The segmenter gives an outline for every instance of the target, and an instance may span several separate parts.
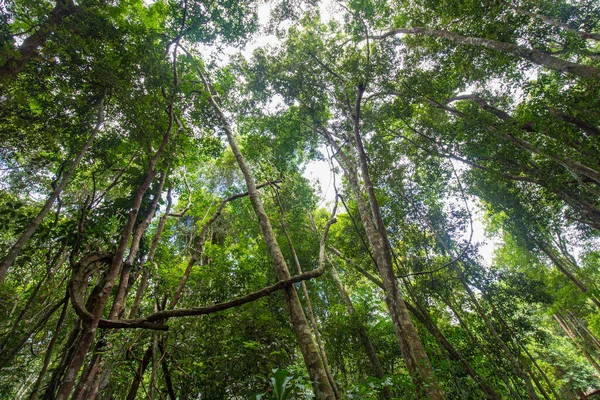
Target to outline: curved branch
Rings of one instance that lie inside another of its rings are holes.
[[[169,305],[169,308],[174,308],[178,302],[181,296],[181,294],[189,277],[192,268],[203,253],[206,236],[208,229],[218,218],[221,214],[226,204],[229,202],[249,195],[249,192],[245,192],[236,194],[226,198],[221,201],[216,211],[203,227],[201,231],[199,239],[194,252],[190,259],[176,291]],[[256,190],[268,185],[272,185],[282,182],[279,180],[274,180],[256,186]]]
[[[398,28],[392,29],[378,36],[371,36],[371,39],[383,39],[401,34],[408,34],[435,37],[445,39],[461,45],[483,47],[500,52],[507,53],[526,59],[537,65],[543,66],[549,69],[572,74],[585,78],[600,80],[600,72],[597,68],[572,62],[555,57],[547,53],[537,50],[524,47],[514,44],[486,38],[464,36],[453,32],[444,30],[428,29],[424,27],[414,27],[410,28]]]
[[[101,319],[99,327],[108,329],[131,328],[151,328],[157,325],[156,323],[169,318],[178,317],[196,316],[209,314],[235,307],[254,301],[299,282],[312,279],[321,276],[324,271],[324,265],[316,269],[293,277],[244,296],[228,302],[216,304],[208,306],[185,309],[159,311],[148,316],[142,319],[116,320],[109,320]],[[169,328],[163,325],[167,329]]]
[[[275,284],[231,301],[208,306],[185,309],[159,311],[141,319],[117,320],[111,320],[101,319],[99,323],[99,327],[109,329],[136,328],[167,330],[168,328],[163,322],[170,318],[179,317],[196,316],[209,314],[235,307],[254,301],[299,282],[315,278],[320,276],[325,272],[326,245],[326,241],[330,226],[337,221],[335,214],[337,207],[337,202],[331,216],[326,224],[320,242],[319,267],[311,271],[297,275],[288,279],[280,281]]]
[[[507,1],[502,0],[503,5],[504,4],[518,13],[523,14],[542,21],[549,25],[563,29],[576,35],[584,39],[589,40],[600,40],[600,34],[591,33],[578,30],[573,28],[567,24],[560,21],[555,20],[547,16],[540,13],[528,11],[528,10],[521,7],[516,6]]]

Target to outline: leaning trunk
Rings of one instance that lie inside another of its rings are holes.
[[[405,303],[409,309],[434,337],[440,346],[443,347],[454,360],[461,363],[467,372],[473,379],[484,393],[488,399],[499,400],[501,399],[500,395],[496,392],[486,380],[477,373],[466,359],[447,339],[435,324],[426,310],[420,310],[408,303]]]
[[[22,249],[36,231],[42,222],[44,218],[48,213],[75,171],[81,160],[93,142],[103,123],[104,107],[104,95],[98,105],[97,122],[91,134],[70,165],[68,169],[47,199],[43,207],[28,227],[22,234],[17,241],[10,249],[8,253],[0,263],[0,285],[1,285],[10,267]]]
[[[374,256],[384,287],[384,296],[396,333],[405,362],[417,390],[417,396],[421,398],[444,399],[444,395],[436,379],[428,357],[425,352],[400,291],[393,268],[391,249],[372,183],[370,177],[366,155],[360,134],[360,108],[364,86],[359,87],[353,119],[353,138],[358,154],[358,159],[364,184],[369,200],[369,208],[365,202],[358,178],[358,174],[351,157],[340,151],[338,153],[345,163],[347,177],[356,199],[362,224],[364,228]],[[334,140],[329,136],[330,143]]]
[[[277,279],[281,281],[291,278],[288,268],[263,205],[255,183],[253,175],[249,167],[246,163],[234,138],[233,132],[226,117],[211,93],[209,99],[221,122],[231,148],[247,185],[250,202],[259,221],[260,229],[274,268]],[[310,377],[313,383],[314,392],[318,400],[334,400],[335,396],[324,368],[312,335],[299,298],[293,286],[287,286],[283,291],[290,315],[293,328]],[[209,85],[201,74],[206,90],[209,90]]]
[[[461,272],[457,271],[459,279],[466,291],[477,312],[483,320],[485,324],[495,341],[503,351],[510,362],[514,370],[524,383],[527,394],[530,399],[534,400],[539,399],[526,372],[521,367],[519,362],[502,338],[500,336],[483,309],[469,286],[465,280]]]
[[[315,339],[320,353],[323,366],[333,391],[336,399],[341,399],[340,395],[332,375],[329,365],[327,356],[323,342],[319,331],[318,324],[312,305],[305,280],[301,282],[301,287],[307,306],[307,310],[313,330]],[[277,194],[277,201],[281,210],[282,224],[282,230],[290,248],[294,262],[299,274],[303,273],[302,267],[301,265],[294,246],[286,227],[285,214],[282,204],[279,200],[279,196]]]
[[[143,198],[150,186],[157,172],[155,168],[158,160],[164,152],[172,131],[174,119],[174,114],[173,107],[174,99],[172,99],[169,109],[169,124],[160,146],[154,155],[150,160],[147,173],[143,183],[137,190],[134,196],[133,205],[129,213],[128,220],[123,228],[121,237],[117,249],[114,254],[106,276],[106,282],[99,294],[89,320],[85,322],[81,338],[79,345],[67,370],[66,375],[58,392],[57,399],[62,400],[66,400],[74,386],[77,375],[83,364],[85,356],[93,342],[101,318],[106,304],[118,277],[123,262],[123,258],[129,243]]]
[[[347,313],[354,322],[358,330],[359,339],[363,346],[371,364],[374,375],[379,379],[384,379],[384,372],[383,368],[366,330],[355,311],[354,306],[341,280],[337,271],[333,265],[331,265],[330,271],[346,307]],[[393,398],[390,388],[386,385],[383,390],[383,396],[387,399]]]

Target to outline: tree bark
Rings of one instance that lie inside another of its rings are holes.
[[[520,14],[526,15],[536,19],[538,19],[552,26],[557,27],[574,34],[584,39],[600,40],[600,34],[590,33],[578,30],[573,28],[567,24],[560,21],[555,20],[543,14],[536,12],[532,12],[528,10],[521,7],[515,6],[508,1],[502,0],[502,3],[515,11]]]
[[[153,346],[151,343],[148,347],[144,354],[142,359],[139,365],[134,379],[131,385],[126,398],[128,400],[135,400],[137,392],[142,380],[145,371],[149,364],[152,357],[152,352]]]
[[[358,330],[359,339],[363,346],[371,364],[374,375],[380,380],[384,379],[385,374],[380,361],[370,339],[366,329],[356,313],[354,306],[343,284],[335,267],[330,262],[330,272],[344,302],[348,314],[355,324]],[[391,400],[393,396],[389,386],[384,386],[382,393],[385,399]]]
[[[524,383],[527,395],[531,400],[535,400],[539,398],[536,393],[527,374],[521,367],[517,359],[500,336],[478,301],[473,292],[465,280],[460,271],[457,272],[459,279],[466,291],[477,312],[480,316],[496,342],[500,347],[510,362],[514,370]]]
[[[210,91],[210,87],[200,69],[197,68],[206,89],[209,93],[209,99],[220,120],[239,167],[244,177],[248,189],[248,193],[251,204],[258,219],[261,232],[268,251],[277,277],[280,281],[290,279],[291,276],[267,215],[265,211],[250,168],[246,162],[235,140],[233,132],[226,117]],[[284,294],[290,315],[293,328],[310,377],[313,383],[313,387],[317,400],[334,400],[335,396],[330,384],[318,351],[309,328],[301,303],[293,286],[287,286],[284,290]]]
[[[97,374],[102,371],[104,363],[102,352],[105,348],[107,346],[106,339],[102,338],[96,343],[92,358],[82,373],[73,393],[71,397],[72,400],[82,400],[85,398],[89,398],[87,395],[93,385]]]
[[[172,382],[171,375],[168,366],[166,355],[167,355],[165,346],[164,341],[159,341],[159,348],[162,354],[161,359],[161,365],[170,400],[176,400],[176,397]]]
[[[579,343],[576,336],[561,315],[557,313],[558,314],[554,314],[554,317],[563,330],[567,335],[574,343],[578,347],[590,364],[591,364],[598,374],[598,377],[600,377],[600,366],[596,360],[595,360],[587,349]]]
[[[85,356],[93,342],[102,314],[120,271],[123,262],[123,258],[128,245],[141,204],[144,196],[156,175],[156,171],[155,167],[159,159],[163,154],[171,135],[174,119],[173,107],[174,101],[173,97],[169,106],[169,124],[162,140],[159,148],[149,162],[148,171],[143,182],[136,191],[133,201],[133,205],[129,213],[128,220],[123,228],[121,237],[117,249],[114,254],[106,278],[106,282],[99,295],[90,317],[85,320],[85,325],[79,345],[67,370],[67,371],[57,395],[57,400],[66,400],[74,386],[77,375],[84,361]]]
[[[325,350],[318,327],[318,323],[314,312],[307,287],[306,282],[302,280],[301,287],[306,302],[308,315],[312,326],[315,339],[320,353],[323,366],[328,378],[336,399],[341,399],[338,389],[330,369],[327,356]],[[289,246],[298,274],[303,274],[302,268],[290,236],[287,230],[284,210],[279,198],[279,194],[276,194],[276,199],[281,212],[281,220],[282,230]]]
[[[244,192],[226,198],[221,201],[215,212],[209,220],[204,225],[200,233],[196,247],[192,256],[188,262],[186,269],[174,294],[169,304],[168,308],[173,309],[177,304],[181,296],[192,269],[196,263],[201,258],[206,240],[206,236],[210,227],[218,218],[221,214],[226,204],[232,201],[249,195],[249,192]],[[267,182],[256,186],[256,189],[258,189],[273,183],[271,182]]]
[[[582,292],[587,295],[590,300],[598,307],[600,308],[600,302],[593,294],[589,293],[589,290],[586,285],[577,278],[573,274],[565,264],[562,259],[555,254],[553,249],[548,246],[540,240],[535,239],[531,238],[533,242],[543,253],[547,255],[558,270],[562,273]]]
[[[418,310],[408,302],[405,302],[408,309],[428,330],[434,337],[440,346],[444,348],[454,360],[462,363],[469,374],[480,387],[482,391],[486,394],[487,398],[496,400],[501,398],[494,390],[488,382],[483,379],[471,366],[468,362],[454,347],[447,339],[427,314]],[[353,309],[351,301],[341,283],[334,266],[331,270],[335,280],[347,306],[348,312]],[[384,288],[383,283],[361,268],[358,268],[357,270],[383,290]],[[343,258],[342,254],[336,249],[330,247],[336,255]],[[457,317],[462,326],[464,325],[459,315]],[[468,330],[469,337],[474,341],[472,334]],[[377,363],[379,362],[375,355]],[[383,372],[380,373],[383,377]]]
[[[124,302],[129,285],[129,278],[132,267],[136,259],[142,237],[146,231],[154,215],[163,191],[165,180],[166,180],[167,172],[163,171],[160,177],[158,186],[156,193],[147,213],[143,219],[138,225],[134,232],[128,256],[121,271],[121,275],[118,289],[109,314],[109,319],[113,319],[120,316],[124,308]]]
[[[21,235],[17,241],[10,249],[7,254],[0,263],[0,285],[2,284],[10,267],[22,249],[37,229],[42,222],[44,218],[48,213],[75,171],[81,160],[95,139],[102,125],[104,117],[104,105],[105,95],[103,95],[98,105],[97,120],[96,124],[89,137],[56,186],[47,199],[43,207],[25,231]]]
[[[163,231],[172,206],[171,187],[169,186],[167,193],[167,205],[164,213],[159,220],[159,222],[151,243],[151,247],[147,258],[142,266],[143,272],[132,307],[129,314],[129,319],[137,318],[136,317],[147,286],[150,275],[149,265],[153,263],[155,253]]]
[[[33,400],[37,398],[37,393],[46,373],[51,360],[54,348],[59,335],[62,328],[62,325],[66,316],[66,312],[68,307],[68,302],[64,302],[63,309],[60,316],[56,326],[54,332],[53,336],[47,348],[42,367],[34,384],[29,397],[29,400]]]
[[[43,45],[50,35],[65,21],[63,20],[78,10],[76,6],[71,0],[57,0],[56,4],[46,21],[41,23],[37,31],[30,36],[26,38],[17,50],[18,55],[10,58],[0,68],[0,82],[14,76],[23,71],[28,62],[36,55],[40,46]]]
[[[444,395],[437,381],[432,368],[400,292],[393,268],[391,249],[373,186],[370,179],[367,159],[360,134],[360,107],[365,87],[359,84],[355,106],[352,117],[353,129],[353,136],[348,138],[354,141],[358,157],[363,183],[369,199],[369,208],[365,202],[358,178],[358,173],[350,155],[346,155],[337,145],[330,136],[326,135],[329,141],[342,159],[346,175],[356,199],[362,224],[364,228],[376,262],[384,287],[385,301],[391,316],[404,360],[416,388],[418,397],[425,397],[435,400],[443,399]]]
[[[500,400],[501,396],[496,392],[486,380],[477,373],[465,358],[447,339],[435,324],[429,315],[425,310],[420,310],[411,305],[410,303],[406,302],[407,307],[411,312],[427,329],[434,337],[441,347],[443,347],[454,360],[462,364],[465,369],[485,394],[488,399]]]
[[[415,27],[411,28],[398,28],[392,29],[378,36],[372,36],[371,39],[382,39],[400,34],[404,34],[421,35],[445,39],[461,45],[483,47],[503,53],[508,53],[530,61],[535,64],[557,71],[568,73],[589,79],[600,80],[600,73],[597,68],[568,61],[561,59],[541,51],[524,47],[514,44],[491,39],[464,36],[456,33],[444,30],[429,29],[422,27]]]
[[[590,339],[592,345],[596,352],[600,352],[600,342],[596,336],[583,324],[580,321],[573,313],[569,311],[567,319],[570,317],[572,324],[578,332],[579,332],[579,329],[583,330],[584,334],[579,333],[580,337],[585,341],[584,335]]]
[[[547,375],[539,365],[536,360],[533,356],[529,351],[526,346],[517,339],[517,341],[519,345],[524,351],[528,357],[532,362],[538,371],[542,376],[548,387],[552,393],[555,399],[556,400],[560,400],[560,397],[556,391],[553,384],[552,383],[549,379]]]
[[[532,153],[546,157],[560,165],[572,174],[580,174],[594,182],[600,186],[600,172],[571,158],[563,157],[551,154],[525,140],[507,132],[501,132],[505,138],[519,147]],[[511,122],[512,117],[503,111],[491,106],[484,100],[475,94],[467,95],[455,96],[447,102],[467,99],[472,100],[476,103],[483,109],[491,112],[504,121]],[[435,106],[441,108],[454,114],[463,117],[467,115],[453,108],[450,108],[444,105],[435,103]],[[520,127],[529,132],[534,132],[528,124]],[[580,149],[576,148],[577,152]]]
[[[61,383],[66,371],[73,359],[82,335],[84,324],[81,319],[77,319],[62,351],[62,357],[57,367],[53,371],[50,381],[47,386],[43,396],[43,400],[56,400],[56,393]],[[86,305],[87,309],[93,308],[96,303],[99,294],[105,282],[105,277],[104,275],[96,285],[89,296]]]
[[[13,358],[21,349],[32,335],[44,326],[55,312],[68,300],[66,297],[61,300],[50,307],[42,316],[26,333],[20,340],[16,345],[12,346],[8,351],[4,352],[0,358],[0,369],[1,369],[7,366]]]

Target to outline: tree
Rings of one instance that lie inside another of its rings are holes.
[[[600,344],[598,231],[600,221],[598,4],[588,1],[352,1],[325,5],[318,2],[184,1],[129,2],[16,0],[0,7],[0,140],[0,396],[8,398],[203,398],[435,399],[450,398],[582,398],[599,387]],[[480,221],[496,245],[489,264],[483,260]],[[305,168],[327,164],[319,183],[306,178]],[[272,11],[267,24],[262,12]]]

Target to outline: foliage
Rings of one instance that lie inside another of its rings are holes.
[[[246,398],[277,399],[324,398],[325,391],[312,377],[317,369],[334,381],[342,399],[417,398],[423,396],[403,342],[385,294],[393,281],[412,314],[401,318],[416,327],[416,342],[423,348],[435,376],[426,385],[438,385],[447,398],[576,398],[598,388],[600,369],[600,253],[597,246],[600,223],[600,6],[594,1],[351,0],[346,2],[194,0],[180,1],[18,0],[0,3],[0,287],[0,398]],[[322,275],[237,306],[203,315],[172,316],[173,310],[192,311],[242,298],[275,284],[282,276],[273,267],[277,246],[293,275],[318,269],[323,231],[337,202],[338,212],[324,244],[326,269]],[[391,276],[378,263],[369,222],[387,239],[392,261]],[[298,343],[301,320],[289,317],[293,289],[298,293],[312,343]],[[316,165],[327,165],[319,185],[304,172]],[[248,170],[259,186],[258,194],[248,193]],[[495,242],[493,254],[483,254],[485,242]],[[238,145],[247,170],[242,167],[232,141]],[[264,240],[270,228],[277,242]],[[306,347],[319,357],[308,361]]]

